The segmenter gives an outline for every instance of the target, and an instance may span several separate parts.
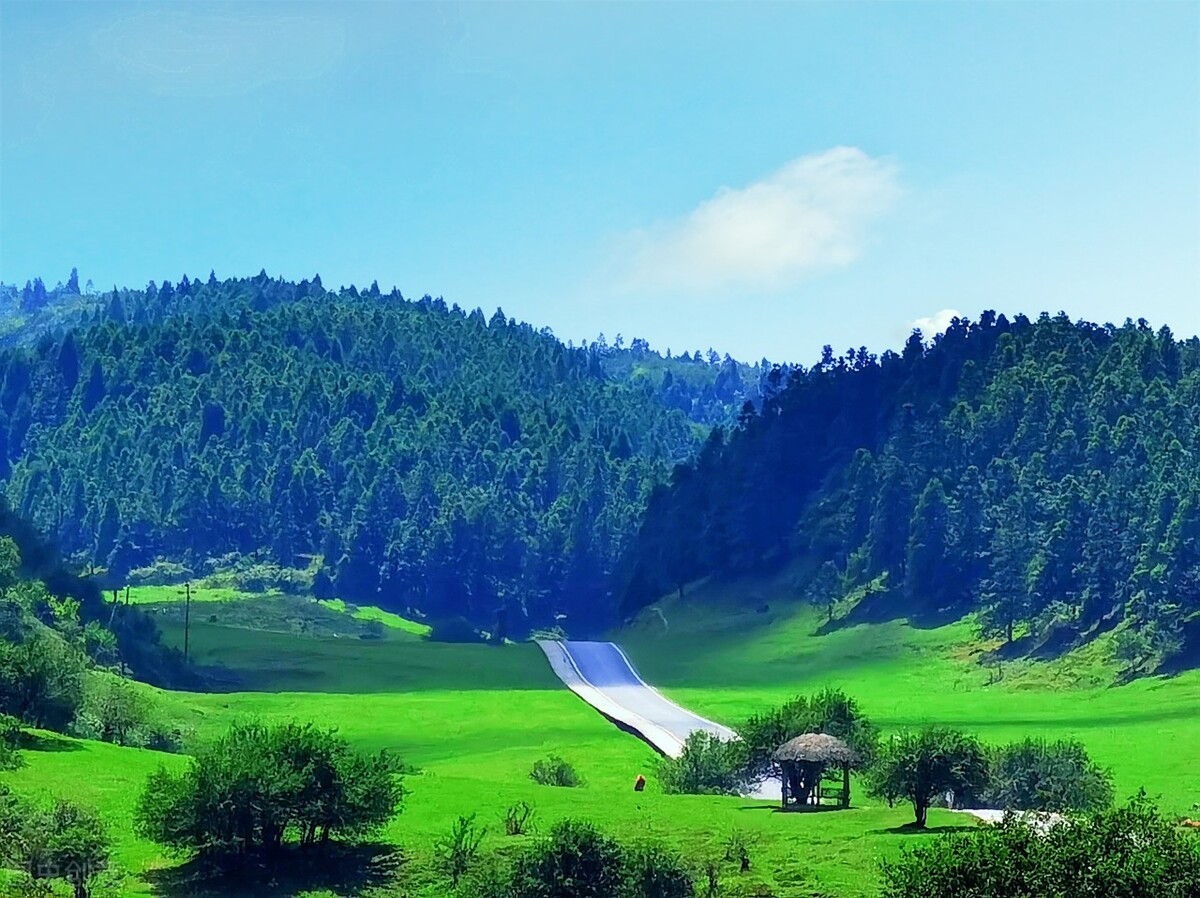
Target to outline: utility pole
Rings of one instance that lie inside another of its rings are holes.
[[[185,585],[186,594],[185,605],[185,631],[184,648],[185,662],[189,657],[190,617],[190,580]]]

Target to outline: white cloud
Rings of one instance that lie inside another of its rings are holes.
[[[156,10],[122,17],[96,32],[92,43],[99,55],[117,68],[144,80],[154,91],[170,94],[224,95],[246,93],[268,83],[320,77],[344,55],[346,40],[344,24],[329,17],[309,14],[249,15],[230,7],[215,4],[203,12]]]
[[[965,317],[961,311],[951,308],[947,308],[938,311],[931,316],[919,318],[909,323],[905,337],[914,329],[919,329],[925,339],[929,339],[936,335],[941,333],[948,329],[953,319]]]
[[[789,286],[811,271],[849,265],[862,254],[868,225],[889,209],[900,194],[896,166],[888,160],[873,158],[855,147],[838,147],[798,158],[764,179],[738,189],[724,187],[681,220],[628,235],[627,286],[634,288],[705,290],[737,288],[776,290]]]

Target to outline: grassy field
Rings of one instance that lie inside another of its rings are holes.
[[[257,632],[194,614],[190,645],[195,661],[227,671],[239,690],[222,693],[157,693],[158,706],[202,742],[236,719],[307,720],[334,726],[362,749],[392,748],[421,772],[409,777],[405,809],[383,837],[402,851],[400,894],[433,898],[449,892],[431,868],[431,845],[459,815],[474,813],[489,830],[484,847],[506,849],[523,841],[503,836],[502,812],[516,800],[534,804],[541,827],[565,816],[582,816],[628,838],[663,838],[696,859],[721,856],[723,841],[736,829],[755,839],[753,870],[744,876],[727,867],[724,876],[731,895],[862,898],[876,894],[878,861],[926,837],[903,831],[911,811],[880,806],[857,794],[854,809],[839,813],[782,815],[764,803],[741,799],[661,795],[654,782],[655,755],[644,743],[619,731],[556,683],[536,646],[439,645],[400,627],[388,627],[381,638],[289,632]],[[977,663],[968,623],[921,631],[899,621],[812,635],[820,622],[811,611],[785,606],[769,582],[700,589],[684,607],[666,602],[617,635],[647,678],[680,702],[730,724],[766,704],[827,685],[846,687],[887,730],[934,720],[973,730],[991,742],[1031,734],[1079,736],[1116,775],[1120,795],[1144,785],[1172,812],[1185,812],[1200,799],[1200,785],[1186,754],[1165,747],[1194,744],[1200,733],[1194,709],[1200,696],[1200,675],[1114,687],[1100,686],[1107,674],[1095,652],[1052,665],[1008,664],[1001,680]],[[179,862],[133,836],[129,818],[140,785],[158,764],[181,765],[186,758],[48,736],[28,756],[27,768],[3,776],[23,791],[68,794],[97,804],[114,823],[119,863],[132,872],[128,894],[201,894],[176,883]],[[527,777],[531,764],[552,752],[574,763],[586,781],[578,790],[538,786]],[[330,872],[328,881],[247,886],[242,895],[297,895],[323,887],[338,895],[361,894],[365,880],[347,881]],[[171,614],[161,616],[165,641],[181,643],[182,624]],[[936,828],[972,825],[960,815],[934,811],[930,822]],[[740,609],[736,596],[777,609],[761,614]],[[632,781],[641,772],[651,778],[647,793],[633,793]]]
[[[1082,740],[1096,759],[1113,770],[1118,797],[1130,796],[1143,786],[1169,813],[1190,813],[1200,801],[1200,775],[1191,752],[1165,748],[1200,744],[1200,670],[1169,678],[1144,678],[1122,686],[1113,685],[1114,669],[1100,644],[1053,662],[1019,661],[998,668],[979,664],[980,648],[971,622],[920,630],[903,621],[849,627],[814,636],[824,622],[817,611],[781,602],[782,589],[769,582],[739,585],[735,594],[720,584],[701,587],[684,606],[669,601],[643,613],[619,638],[645,678],[681,704],[719,720],[734,723],[766,705],[827,686],[838,686],[859,699],[869,715],[887,731],[935,722],[974,732],[987,742],[1003,742],[1031,735]],[[753,602],[737,601],[738,595],[753,594]],[[773,609],[762,614],[753,610],[764,605]]]

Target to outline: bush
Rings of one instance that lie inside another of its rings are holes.
[[[691,898],[695,894],[692,880],[679,856],[659,845],[649,844],[630,849],[599,831],[589,822],[565,820],[554,826],[548,834],[528,849],[515,855],[507,867],[496,855],[484,860],[464,880],[458,894],[467,898]]]
[[[740,770],[742,756],[736,743],[728,743],[707,731],[697,730],[688,735],[681,757],[661,759],[658,768],[658,776],[664,792],[671,794],[738,794],[742,785]]]
[[[628,853],[621,895],[630,898],[692,898],[695,893],[692,877],[679,856],[659,845],[652,844],[640,847]]]
[[[536,761],[531,769],[530,776],[537,784],[561,787],[575,787],[581,785],[582,781],[571,764],[555,754],[546,758]]]
[[[970,803],[987,785],[987,758],[985,750],[975,737],[951,729],[932,727],[918,732],[904,731],[883,745],[868,778],[868,790],[871,795],[893,802],[902,799],[910,800],[915,810],[915,826],[923,828],[926,824],[927,810],[938,796],[948,791]]]
[[[506,834],[510,836],[524,835],[532,830],[535,813],[534,808],[526,802],[522,801],[509,806],[506,810],[504,822]]]
[[[48,807],[40,807],[17,800],[6,787],[0,785],[0,867],[6,866],[24,873],[33,880],[62,879],[70,883],[77,898],[85,898],[89,893],[89,880],[107,867],[110,853],[110,842],[103,820],[95,812],[63,799]]]
[[[616,841],[601,833],[589,822],[565,820],[556,825],[542,842],[516,859],[512,872],[511,893],[522,898],[617,898],[623,884],[626,860],[624,850]]]
[[[1105,811],[1076,823],[1061,822],[1045,831],[1011,816],[996,826],[982,827],[965,834],[948,834],[903,854],[899,860],[884,864],[884,898],[994,898],[998,896],[1031,896],[1053,898],[1196,898],[1200,874],[1200,842],[1163,820],[1142,794],[1120,809]]]
[[[1099,811],[1111,806],[1113,795],[1111,774],[1091,760],[1083,744],[1073,740],[1053,742],[1030,738],[994,750],[990,756],[988,784],[981,797],[986,806],[1007,809],[1065,812]]]
[[[305,849],[337,839],[363,837],[384,824],[398,812],[403,794],[396,760],[386,752],[369,756],[355,752],[332,730],[322,730],[311,725],[286,724],[269,727],[258,724],[233,725],[228,734],[197,753],[190,767],[178,775],[162,767],[150,777],[135,809],[135,829],[143,837],[172,849],[195,851],[202,857],[222,863],[248,856],[273,856],[289,838]]]

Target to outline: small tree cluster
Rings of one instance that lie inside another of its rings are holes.
[[[1028,738],[994,750],[989,757],[988,783],[981,796],[986,807],[1057,812],[1099,811],[1112,805],[1113,791],[1110,773],[1092,761],[1082,743],[1072,740],[1049,742],[1043,739]]]
[[[197,753],[190,767],[178,775],[162,767],[148,780],[135,812],[135,828],[141,836],[173,849],[197,851],[202,857],[220,862],[253,856],[275,856],[289,839],[305,848],[328,843],[331,839],[363,837],[391,819],[399,811],[403,793],[396,759],[384,751],[372,756],[356,752],[333,730],[323,730],[310,724],[285,724],[268,727],[258,723],[232,726],[228,734]]]
[[[129,680],[106,674],[94,674],[87,678],[82,704],[70,729],[75,736],[108,742],[119,745],[147,748],[163,751],[178,751],[182,738],[181,733],[157,720],[153,704],[146,690]]]
[[[859,756],[865,766],[873,758],[878,738],[878,729],[863,713],[856,700],[837,689],[826,689],[812,696],[797,696],[784,704],[752,717],[739,727],[742,772],[747,780],[760,780],[773,773],[774,765],[770,758],[773,752],[790,739],[806,733],[824,733],[845,741]]]
[[[658,777],[664,792],[671,794],[738,794],[744,784],[741,770],[743,754],[736,743],[724,741],[708,731],[698,730],[689,734],[679,758],[662,758],[658,767]]]
[[[49,806],[36,805],[19,799],[0,783],[0,866],[20,871],[31,880],[65,880],[72,888],[76,898],[88,898],[92,878],[107,867],[110,853],[110,841],[103,820],[95,812],[63,799]]]
[[[903,854],[899,860],[884,865],[884,898],[995,898],[999,896],[1037,896],[1041,898],[1196,898],[1200,891],[1200,842],[1161,818],[1143,794],[1123,807],[1098,813],[1084,820],[1059,823],[1043,830],[1014,817],[964,834],[949,834]]]
[[[868,776],[869,793],[888,801],[907,800],[913,804],[916,826],[924,827],[928,810],[944,793],[952,793],[956,804],[1023,810],[1067,812],[1096,811],[1109,807],[1113,797],[1110,773],[1091,760],[1082,744],[1071,740],[1053,742],[1037,739],[1028,739],[988,751],[974,736],[946,728],[932,727],[917,732],[905,731],[884,743]]]

